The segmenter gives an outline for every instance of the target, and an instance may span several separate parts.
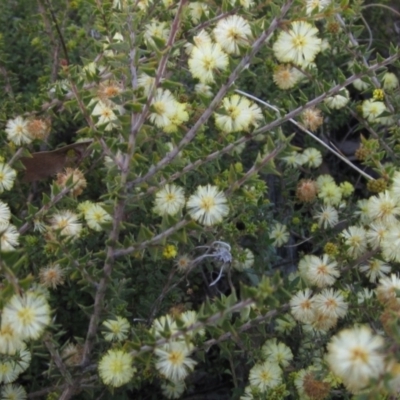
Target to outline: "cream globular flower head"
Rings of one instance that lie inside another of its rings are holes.
[[[374,220],[380,221],[385,224],[389,225],[397,222],[397,218],[400,214],[400,206],[399,201],[395,198],[390,191],[380,192],[377,196],[370,197],[368,204],[368,214],[371,220],[376,221]]]
[[[3,360],[5,361],[0,361],[0,383],[5,383],[7,384],[15,381],[17,378],[19,374],[18,367],[17,369],[17,364],[11,360]]]
[[[369,328],[365,326],[362,326],[351,329],[347,329],[342,331],[337,335],[333,337],[327,347],[328,351],[326,360],[333,373],[342,379],[345,386],[351,391],[356,392],[365,388],[371,379],[377,379],[384,370],[384,357],[381,352],[384,342],[382,337],[373,334]]]
[[[379,120],[378,116],[382,114],[384,111],[388,111],[384,103],[380,101],[376,101],[369,99],[370,100],[365,100],[362,105],[362,111],[364,118],[365,118],[370,122],[378,122]]]
[[[204,328],[199,328],[193,329],[193,327],[198,321],[197,313],[194,311],[188,310],[179,315],[179,320],[183,322],[184,324],[184,328],[189,330],[189,331],[185,333],[190,337],[192,337],[196,335],[200,336],[204,336],[205,332]]]
[[[269,235],[269,238],[274,240],[273,241],[272,245],[278,247],[280,247],[287,243],[289,239],[290,235],[287,229],[287,226],[280,223],[275,223],[271,228]]]
[[[184,103],[175,102],[175,108],[174,113],[169,116],[170,122],[171,123],[163,127],[163,131],[167,133],[173,133],[178,131],[178,127],[189,120],[189,114],[186,110],[187,105]]]
[[[399,81],[397,77],[394,73],[390,72],[386,72],[382,79],[383,81],[383,88],[386,90],[392,90],[396,89],[399,85]]]
[[[274,330],[279,333],[284,334],[286,334],[296,327],[296,322],[292,315],[288,313],[286,313],[280,317],[275,320],[275,326]]]
[[[385,263],[385,262],[378,259],[373,259],[373,258],[369,260],[367,264],[362,265],[359,267],[360,271],[364,273],[369,279],[370,282],[374,283],[379,279],[385,277],[386,277],[387,274],[391,272],[391,266]]]
[[[189,3],[188,7],[189,11],[189,15],[191,19],[195,24],[199,23],[202,17],[203,17],[207,18],[209,14],[209,8],[207,4],[208,3],[201,2],[195,1],[197,2],[193,2]]]
[[[217,72],[227,70],[229,61],[227,54],[222,49],[220,45],[215,43],[206,43],[200,46],[195,46],[192,51],[188,63],[189,69],[193,77],[199,79],[201,83],[207,84],[208,83],[213,83],[215,80],[214,74]]]
[[[273,388],[279,385],[282,381],[282,371],[276,363],[266,361],[252,367],[249,374],[249,379],[250,385],[258,389],[261,393],[265,393],[268,389]]]
[[[153,111],[149,116],[150,121],[158,127],[162,128],[167,126],[171,124],[171,119],[175,114],[175,110],[177,102],[173,95],[169,90],[165,90],[158,88],[154,97],[152,100],[151,104]]]
[[[248,9],[254,6],[255,4],[254,0],[239,0],[239,2],[240,6],[247,10]],[[232,6],[236,6],[236,4],[237,0],[229,0],[229,2]]]
[[[24,342],[23,345],[21,349],[15,354],[13,358],[15,362],[15,367],[18,373],[20,374],[26,371],[30,365],[32,357],[32,356],[31,352],[27,349],[27,346]]]
[[[261,351],[264,358],[268,361],[274,364],[279,364],[283,368],[285,368],[289,365],[293,358],[293,354],[290,348],[285,344],[281,342],[278,342],[276,338],[268,340],[262,347]]]
[[[10,190],[12,188],[17,174],[15,170],[11,168],[6,164],[4,163],[0,163],[0,193],[1,193],[6,190]]]
[[[16,384],[7,384],[2,387],[0,394],[1,396],[1,400],[23,400],[27,399],[27,395],[26,391],[23,386]]]
[[[200,47],[206,44],[212,45],[213,43],[212,39],[210,35],[207,31],[203,29],[194,36],[193,35],[193,40],[194,44],[188,42],[184,45],[186,54],[189,55],[191,54],[195,46]]]
[[[330,318],[343,318],[347,313],[348,307],[348,303],[346,303],[342,294],[341,293],[330,288],[331,289],[323,289],[319,294],[314,297],[314,306],[317,312],[326,316]]]
[[[294,67],[290,64],[281,64],[276,67],[273,74],[273,80],[276,85],[282,90],[287,90],[293,88],[300,80],[304,78],[303,73]]]
[[[318,29],[312,26],[310,23],[302,21],[296,21],[291,24],[291,26],[289,30],[281,32],[273,46],[273,50],[276,57],[280,62],[286,62],[293,63],[300,66],[305,67],[309,64],[314,61],[315,57],[321,50],[321,39],[316,36],[318,33]]]
[[[257,105],[253,104],[247,99],[241,96],[235,94],[223,100],[222,104],[223,106],[224,114],[215,114],[215,118],[216,126],[224,132],[228,133],[242,131],[247,131],[251,125],[257,126],[258,121],[262,120],[262,114],[261,110]]]
[[[392,196],[396,201],[400,201],[400,173],[399,171],[395,171],[395,172],[392,179],[392,183],[390,189],[390,193]]]
[[[383,259],[388,262],[393,261],[400,262],[400,228],[397,224],[393,224],[386,227],[386,232],[381,239],[380,244]]]
[[[331,183],[328,182],[319,186],[318,181],[317,179],[317,184],[318,184],[320,191],[319,189],[318,197],[323,200],[324,204],[328,205],[337,206],[339,205],[342,200],[342,192],[340,189],[340,187],[333,182]]]
[[[68,210],[63,210],[53,215],[51,219],[51,227],[53,230],[60,231],[61,236],[79,237],[83,225],[79,222],[78,215]]]
[[[379,284],[376,290],[377,297],[380,302],[384,304],[394,299],[397,299],[397,294],[400,290],[400,280],[399,276],[395,274],[391,274],[390,277],[384,277],[380,279]]]
[[[239,46],[244,46],[249,44],[249,41],[252,36],[251,28],[249,24],[242,16],[233,15],[226,18],[219,20],[216,26],[213,31],[214,37],[217,43],[219,43],[224,51],[229,54],[239,54]]]
[[[168,184],[163,188],[157,192],[154,206],[153,211],[157,214],[161,216],[168,215],[175,215],[181,211],[185,204],[185,196],[183,188],[173,184]]]
[[[103,382],[107,385],[114,387],[119,387],[129,382],[133,377],[136,370],[132,365],[133,363],[133,356],[123,350],[111,349],[102,358],[99,363],[98,368],[99,374]]]
[[[369,228],[366,235],[367,237],[368,243],[372,248],[373,249],[378,249],[381,245],[381,243],[388,231],[388,225],[381,222],[381,221],[378,221],[370,223]]]
[[[243,271],[252,267],[254,263],[254,259],[255,259],[253,252],[249,249],[245,248],[247,249],[241,249],[241,254],[239,254],[239,257],[234,259],[232,263],[233,268],[234,268],[239,271]]]
[[[169,29],[166,22],[161,22],[153,20],[153,21],[145,26],[145,30],[144,37],[145,41],[149,46],[153,47],[157,47],[154,41],[153,37],[157,38],[166,42],[168,39],[170,30]]]
[[[313,317],[311,321],[303,326],[303,331],[314,332],[318,332],[325,333],[336,326],[339,319],[333,315],[327,313],[323,313],[316,309],[315,310]]]
[[[11,216],[11,214],[9,206],[5,203],[0,200],[0,232],[2,232],[8,227]]]
[[[144,72],[140,73],[140,74],[138,78],[138,86],[142,88],[143,88],[144,94],[145,96],[149,96],[149,95],[152,91],[154,87],[155,82],[155,78],[150,76]]]
[[[109,131],[118,126],[116,122],[119,120],[113,110],[113,108],[101,101],[99,101],[94,108],[91,115],[99,117],[98,118],[98,120],[95,125],[98,126],[106,126],[103,128],[107,131]]]
[[[165,315],[158,318],[154,320],[151,329],[152,332],[155,336],[157,338],[167,337],[172,335],[178,332],[179,330],[175,320],[169,315]]]
[[[341,235],[344,239],[345,245],[348,246],[347,253],[354,259],[359,257],[366,251],[367,247],[366,231],[363,227],[357,226],[351,226],[346,230],[341,233]]]
[[[21,296],[17,294],[13,296],[4,307],[2,315],[2,326],[7,323],[21,339],[38,339],[46,328],[50,323],[50,308],[47,301],[44,297],[33,292],[29,292]]]
[[[84,212],[84,217],[89,227],[94,230],[99,232],[103,230],[104,224],[109,223],[113,220],[110,214],[103,209],[100,204],[93,203],[88,206]]]
[[[346,89],[342,89],[339,93],[333,96],[329,97],[324,100],[324,102],[329,108],[334,109],[340,109],[346,106],[350,99],[349,97],[349,93]]]
[[[291,151],[289,154],[289,155],[282,157],[282,159],[288,167],[296,168],[302,165],[304,161],[302,154],[296,151]]]
[[[320,12],[330,5],[331,1],[332,0],[307,0],[306,3],[306,11],[307,15],[309,15],[316,10],[316,11]]]
[[[56,265],[51,265],[47,267],[41,268],[39,271],[39,276],[40,282],[43,286],[55,289],[58,286],[64,284],[65,272],[60,266],[59,264],[54,264]]]
[[[14,119],[7,121],[6,128],[5,130],[7,135],[7,139],[19,146],[20,145],[27,144],[31,143],[33,139],[28,129],[28,121],[23,118],[19,116]]]
[[[327,174],[321,174],[323,175],[319,175],[316,181],[319,189],[320,191],[324,185],[329,184],[335,183],[335,182],[332,176]]]
[[[333,285],[336,280],[340,275],[340,273],[337,268],[337,263],[330,260],[328,255],[324,254],[321,258],[313,255],[309,256],[307,269],[305,273],[308,281],[312,284],[320,288]]]
[[[182,341],[178,342],[172,342],[155,349],[155,355],[157,356],[156,367],[159,372],[168,379],[172,381],[183,381],[189,373],[193,370],[197,362],[189,357],[193,349],[192,345]]]
[[[195,85],[195,92],[209,98],[213,97],[213,93],[211,87],[208,85],[201,83],[199,83]]]
[[[0,232],[0,250],[4,252],[8,252],[16,250],[15,249],[15,247],[19,245],[19,237],[20,235],[17,229],[14,225],[10,224],[8,224],[6,228],[1,231]]]
[[[3,354],[13,355],[17,352],[21,351],[25,345],[23,341],[19,335],[17,335],[15,331],[9,323],[2,323],[0,330],[0,353]]]
[[[318,226],[323,228],[325,229],[334,227],[338,222],[339,220],[338,211],[333,207],[329,205],[321,206],[321,210],[314,215],[314,218],[318,220]]]
[[[117,316],[116,319],[111,319],[104,321],[102,325],[108,330],[102,333],[104,337],[106,341],[121,341],[127,339],[129,333],[130,327],[129,323],[127,319],[119,316]]]
[[[303,291],[297,292],[291,299],[289,304],[290,304],[291,313],[295,319],[299,321],[304,323],[308,323],[313,320],[315,312],[314,303],[314,299],[312,295],[312,291],[308,288]]]
[[[229,214],[229,208],[225,194],[219,190],[216,186],[208,185],[206,186],[199,186],[194,194],[190,196],[186,204],[187,211],[193,219],[207,226],[211,226],[220,222]]]
[[[322,155],[320,151],[314,148],[310,147],[305,149],[302,154],[303,160],[303,165],[306,165],[312,168],[318,168],[322,163]]]
[[[185,383],[184,381],[175,381],[177,382],[170,381],[166,381],[161,384],[161,388],[163,395],[169,399],[177,399],[181,398],[181,397],[184,392],[186,388]]]

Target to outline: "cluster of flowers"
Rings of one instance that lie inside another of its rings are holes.
[[[314,148],[305,148],[302,153],[295,151],[291,152],[288,156],[283,157],[283,159],[288,166],[294,168],[301,166],[306,166],[312,168],[318,168],[322,163],[322,155],[320,151]]]
[[[261,361],[252,367],[249,373],[249,386],[246,387],[244,396],[240,398],[244,400],[252,399],[256,396],[267,393],[269,389],[273,389],[282,383],[283,370],[290,365],[293,358],[293,354],[290,348],[285,344],[274,339],[269,339],[261,348]]]
[[[177,214],[182,210],[185,205],[190,216],[195,220],[207,226],[213,225],[222,221],[223,218],[228,215],[229,209],[226,197],[223,192],[219,191],[217,187],[212,185],[202,186],[198,186],[195,194],[191,195],[186,202],[184,189],[174,184],[167,184],[164,188],[157,192],[153,211],[160,216],[170,215],[172,216]]]
[[[180,314],[175,318],[169,315],[163,316],[155,320],[152,325],[151,331],[155,338],[163,343],[155,348],[154,353],[156,357],[155,366],[163,379],[162,388],[164,394],[169,398],[177,398],[186,390],[184,381],[187,376],[194,368],[197,362],[189,357],[195,347],[189,342],[197,336],[204,336],[204,329],[196,328],[197,316],[194,311],[187,311]],[[98,366],[100,376],[104,383],[113,387],[119,387],[129,382],[137,371],[133,365],[134,360],[133,355],[122,349],[112,348],[101,359]],[[130,328],[128,321],[118,316],[116,320],[107,320],[102,324],[108,329],[104,336],[106,340],[121,342],[127,338]]]
[[[91,98],[88,106],[91,107],[94,105],[91,115],[97,117],[96,126],[102,126],[105,131],[109,131],[118,126],[118,119],[116,111],[122,116],[125,112],[124,107],[116,103],[111,99],[120,95],[123,91],[121,85],[113,81],[104,81],[99,84],[95,97]]]
[[[291,89],[301,82],[307,81],[304,69],[309,68],[316,69],[317,67],[314,61],[317,54],[329,48],[329,44],[326,40],[322,40],[317,37],[318,30],[309,23],[304,21],[296,21],[291,24],[291,29],[280,33],[276,41],[273,46],[275,57],[281,62],[286,64],[281,64],[276,67],[273,75],[273,79],[275,83],[280,89],[285,90]],[[369,122],[379,123],[387,125],[392,124],[394,120],[390,115],[386,116],[380,116],[384,113],[390,113],[383,100],[385,91],[390,92],[398,88],[399,84],[398,78],[391,72],[386,72],[382,78],[382,89],[375,91],[373,98],[364,101],[361,106],[362,113],[365,119]],[[350,99],[348,90],[344,88],[338,93],[323,100],[325,105],[329,108],[338,110],[346,106]],[[305,111],[302,116],[305,127],[314,130],[322,124],[322,117],[318,116],[319,110],[311,109]],[[307,14],[317,7],[320,12],[330,4],[330,0],[316,2],[311,0],[307,2]],[[357,90],[364,91],[369,89],[370,85],[367,80],[357,79],[352,83]],[[353,63],[349,63],[350,71],[353,67]],[[312,121],[306,121],[308,120],[312,117]]]
[[[10,223],[11,216],[11,212],[9,206],[0,200],[0,250],[4,252],[13,251],[19,243],[19,233],[16,227]]]
[[[400,209],[400,172],[395,172],[392,178],[392,182],[388,189],[365,200],[358,201],[359,210],[356,214],[360,224],[348,227],[340,233],[338,239],[342,241],[346,257],[351,260],[357,260],[370,252],[370,258],[359,262],[358,270],[368,278],[370,284],[377,285],[373,291],[368,287],[361,287],[357,292],[358,302],[363,303],[376,297],[383,306],[381,321],[387,335],[386,340],[394,337],[393,325],[395,316],[400,309],[398,295],[400,287],[400,278],[394,274],[387,276],[392,270],[391,263],[400,261],[399,245],[400,241],[399,221]],[[346,317],[350,304],[346,301],[354,287],[343,291],[332,288],[341,275],[338,264],[334,259],[336,253],[332,252],[319,257],[312,255],[305,255],[299,264],[299,270],[296,275],[307,288],[296,293],[290,301],[291,315],[302,325],[305,332],[319,332],[323,334],[337,326],[338,319]],[[380,380],[386,374],[391,376],[389,385],[395,392],[399,387],[399,377],[396,361],[386,356],[383,350],[384,336],[373,334],[369,327],[360,326],[352,329],[343,330],[331,338],[324,359],[335,376],[336,384],[342,382],[350,392],[357,392],[365,388],[372,379]],[[325,229],[338,223],[338,210],[334,207],[342,205],[345,195],[342,189],[324,175],[317,182],[306,183],[315,187],[326,204],[316,216],[319,227]],[[300,392],[305,390],[306,382],[310,383],[310,379],[317,381],[318,372],[322,367],[317,365],[319,361],[297,375]],[[325,376],[323,382],[327,390],[335,384]],[[293,321],[289,321],[285,328],[290,329],[294,327]]]
[[[44,294],[38,292],[30,291],[21,295],[15,294],[11,298],[5,305],[1,314],[0,343],[0,382],[5,384],[1,390],[2,398],[12,399],[26,399],[27,395],[24,388],[19,385],[12,385],[19,375],[25,371],[29,367],[31,359],[31,354],[27,347],[27,343],[38,339],[43,333],[45,329],[50,323],[50,308],[47,300]]]
[[[240,47],[248,47],[252,39],[251,27],[247,21],[241,16],[233,15],[219,21],[213,31],[215,43],[207,32],[203,31],[198,34],[194,39],[195,45],[187,47],[187,51],[190,55],[188,63],[189,69],[193,77],[198,79],[202,84],[206,84],[215,82],[215,75],[228,69],[229,63],[228,54],[236,55],[240,54]]]
[[[46,232],[51,235],[51,232],[57,232],[62,236],[69,238],[75,239],[80,236],[82,229],[82,224],[80,221],[80,214],[74,212],[69,210],[63,210],[53,214],[50,220],[50,229],[40,220],[35,221],[35,229],[44,232]],[[78,209],[85,219],[90,228],[96,231],[100,231],[104,229],[104,224],[108,223],[113,219],[104,209],[101,204],[86,201],[79,204]]]
[[[8,120],[6,126],[6,130],[7,138],[17,146],[31,143],[34,139],[42,140],[46,139],[50,132],[51,126],[49,120],[35,119],[26,119],[18,115],[15,119]]]

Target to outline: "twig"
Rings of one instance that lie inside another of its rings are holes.
[[[54,362],[67,384],[71,384],[72,382],[72,378],[63,361],[60,356],[51,339],[51,335],[47,332],[43,338],[43,342],[45,345],[51,356],[51,358]]]
[[[310,131],[293,119],[291,118],[287,120],[292,123],[304,132],[306,133],[316,141],[327,149],[347,164],[354,169],[368,180],[373,180],[373,178],[360,169],[352,163],[345,157],[333,149],[324,142]],[[281,113],[277,107],[273,106],[266,102],[254,96],[240,90],[235,91],[239,93],[254,100],[275,111],[278,113]]]

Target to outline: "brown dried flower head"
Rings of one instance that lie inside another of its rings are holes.
[[[170,308],[169,313],[173,318],[178,318],[185,310],[185,305],[181,303],[179,303]]]
[[[50,119],[31,119],[28,123],[27,128],[31,137],[35,139],[44,140],[48,137],[49,133],[50,133],[51,125]]]
[[[323,122],[323,118],[319,109],[313,108],[309,108],[305,110],[302,112],[301,117],[304,127],[312,131],[316,131],[322,124]]]
[[[80,195],[87,186],[87,182],[82,172],[78,169],[66,168],[65,173],[57,173],[57,184],[65,188],[68,181],[72,176],[72,187],[71,192],[72,196],[76,197]]]
[[[317,400],[321,400],[325,399],[329,395],[331,388],[329,383],[318,380],[314,377],[314,374],[310,372],[304,378],[303,384],[303,388],[305,393],[310,399]]]
[[[63,269],[57,264],[56,265],[45,267],[40,269],[39,274],[40,283],[44,286],[46,287],[50,287],[54,289],[59,285],[62,285],[64,282],[64,278],[65,274]]]
[[[123,90],[121,86],[116,82],[108,81],[110,82],[106,82],[100,83],[97,94],[101,101],[102,101],[106,104],[109,104],[109,99],[117,96],[122,93]]]
[[[70,343],[63,349],[62,353],[62,357],[64,361],[67,366],[75,366],[79,365],[82,359],[83,351],[83,346],[79,344],[76,344]]]
[[[317,183],[315,181],[308,179],[302,179],[298,184],[297,186],[296,193],[297,198],[302,202],[311,202],[316,198],[318,191]]]

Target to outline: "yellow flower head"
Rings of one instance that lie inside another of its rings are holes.
[[[164,247],[163,252],[163,257],[167,259],[175,258],[177,254],[177,250],[176,246],[172,245],[168,245]]]
[[[381,89],[375,89],[373,92],[373,99],[376,100],[383,100],[385,95],[383,90]]]

